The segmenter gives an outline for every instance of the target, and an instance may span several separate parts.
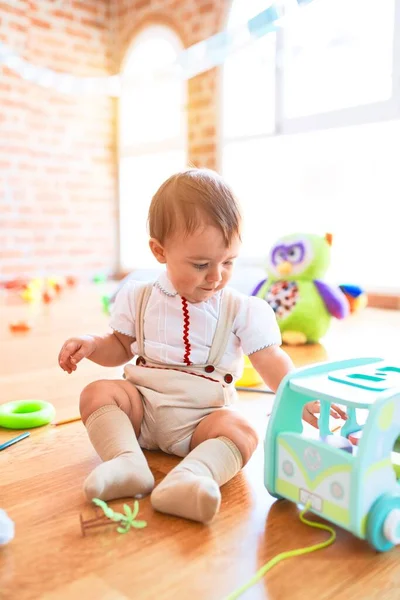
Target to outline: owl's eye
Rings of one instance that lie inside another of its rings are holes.
[[[300,262],[303,258],[304,254],[304,250],[302,245],[300,244],[296,244],[294,245],[289,247],[287,251],[287,256],[288,260],[292,263],[296,263]]]
[[[273,248],[271,257],[272,261],[272,264],[276,266],[281,263],[285,261],[287,261],[287,250],[286,246],[282,245],[279,245],[274,248]]]
[[[278,250],[275,254],[275,259],[278,263],[286,260],[286,254],[285,250],[281,249],[283,250]]]

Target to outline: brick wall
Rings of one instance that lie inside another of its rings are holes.
[[[73,274],[84,276],[114,267],[116,253],[116,229],[110,225],[116,220],[113,100],[102,97],[64,95],[26,82],[7,68],[0,66],[0,278],[4,280],[19,276]],[[102,76],[110,72],[109,19],[109,0],[36,0],[0,0],[0,39],[35,64],[81,76]]]
[[[117,263],[117,218],[115,120],[116,109],[114,100],[103,97],[65,95],[27,83],[5,67],[0,68],[0,281],[20,276],[71,274],[86,278],[100,271],[113,272]],[[0,0],[0,39],[33,63],[79,76],[101,76],[116,72],[135,34],[148,24],[162,22],[174,28],[186,47],[212,35],[223,27],[229,0]],[[189,158],[195,165],[217,168],[217,96],[218,74],[215,69],[188,81]]]

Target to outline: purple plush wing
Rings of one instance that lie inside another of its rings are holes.
[[[338,319],[342,319],[348,316],[350,310],[349,303],[346,297],[339,288],[335,288],[319,280],[314,280],[314,283],[320,295],[323,300],[328,311],[331,315]]]
[[[267,279],[267,277],[257,284],[257,285],[253,291],[252,290],[251,296],[256,296],[264,284],[266,283]]]

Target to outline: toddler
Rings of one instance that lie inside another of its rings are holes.
[[[218,511],[221,499],[220,487],[234,477],[249,460],[259,442],[254,429],[232,406],[236,397],[235,382],[242,372],[243,353],[247,355],[267,385],[275,391],[292,366],[291,358],[280,348],[281,338],[273,310],[262,299],[246,296],[226,287],[241,246],[241,216],[238,204],[230,188],[217,173],[204,169],[189,169],[172,176],[162,184],[152,200],[149,212],[150,248],[158,262],[165,265],[165,270],[155,283],[148,284],[129,280],[117,294],[110,321],[112,331],[102,336],[90,335],[67,340],[60,351],[58,364],[70,374],[84,357],[104,366],[125,365],[123,380],[99,380],[88,385],[81,394],[80,409],[90,440],[103,462],[91,472],[84,484],[86,497],[107,500],[151,494],[151,505],[159,511],[205,523],[210,522]],[[141,448],[152,450],[158,449],[184,458],[155,489],[153,477]],[[304,412],[304,419],[314,422],[319,403],[309,403]],[[136,356],[136,364],[130,362]]]

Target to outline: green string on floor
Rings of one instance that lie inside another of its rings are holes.
[[[301,522],[311,527],[327,531],[331,534],[328,540],[311,546],[299,548],[294,550],[283,552],[273,558],[260,568],[252,578],[245,584],[227,596],[224,600],[235,600],[241,596],[246,591],[255,584],[270,570],[285,559],[303,555],[320,550],[329,546],[336,540],[336,533],[332,527],[306,519],[304,515],[309,510],[309,505],[306,505],[299,515]]]

